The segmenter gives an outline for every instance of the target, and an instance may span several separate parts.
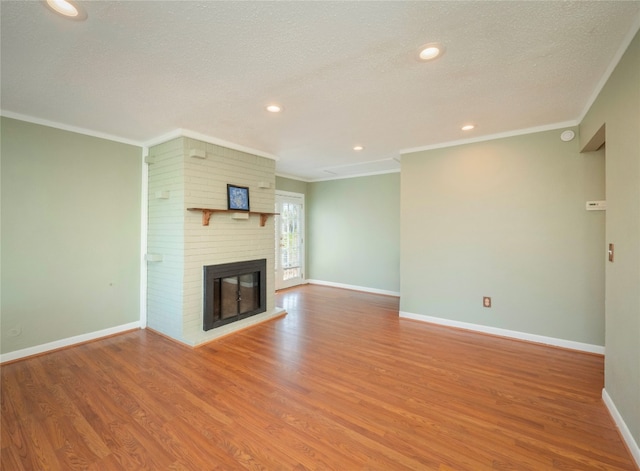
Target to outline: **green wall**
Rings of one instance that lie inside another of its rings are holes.
[[[640,445],[640,34],[633,41],[580,125],[582,145],[586,145],[602,126],[606,124],[606,174],[607,202],[606,241],[615,244],[615,258],[613,263],[606,262],[606,331],[605,388],[628,427],[637,445]]]
[[[2,247],[1,260],[1,353],[10,352],[138,321],[140,317],[140,268],[141,148],[6,118],[2,118],[1,123],[1,203],[2,207],[1,234]]]
[[[309,183],[307,203],[307,249],[308,265],[307,270],[309,279],[385,291],[399,292],[399,222],[400,173],[378,175]]]
[[[296,193],[305,194],[306,198],[308,184],[309,183],[297,180],[283,177],[276,176],[276,190],[292,192]]]
[[[578,140],[563,143],[557,130],[403,155],[402,161],[401,218],[401,312],[422,315],[595,345],[604,346],[604,211],[585,211],[585,201],[605,199],[603,154],[580,155]],[[482,307],[482,296],[492,296],[493,308]]]

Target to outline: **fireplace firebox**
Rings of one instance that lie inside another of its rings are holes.
[[[203,327],[205,331],[261,313],[266,311],[266,259],[204,266],[204,300]]]

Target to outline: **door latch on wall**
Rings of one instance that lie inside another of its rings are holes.
[[[608,258],[609,262],[613,262],[614,260],[614,244],[610,243],[609,245],[608,252]]]

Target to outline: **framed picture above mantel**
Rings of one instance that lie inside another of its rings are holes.
[[[243,211],[250,212],[249,193],[249,188],[247,187],[239,186],[231,184],[227,184],[227,190],[228,210]]]

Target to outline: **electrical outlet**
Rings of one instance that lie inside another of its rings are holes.
[[[484,297],[483,298],[483,307],[490,308],[491,306],[491,297],[486,296]]]

